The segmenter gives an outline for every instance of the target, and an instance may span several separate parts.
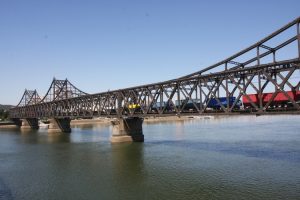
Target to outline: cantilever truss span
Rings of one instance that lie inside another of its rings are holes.
[[[40,102],[41,100],[40,96],[39,95],[36,90],[29,90],[25,89],[24,93],[20,101],[17,106],[18,107],[24,107],[24,106],[36,104]]]
[[[193,114],[209,114],[254,113],[283,112],[289,111],[300,113],[300,32],[299,28],[300,17],[270,35],[251,46],[224,60],[197,72],[172,80],[129,88],[94,94],[86,94],[74,86],[67,80],[53,80],[47,94],[41,99],[36,92],[26,90],[18,106],[10,110],[10,118],[70,117],[86,117],[99,116],[122,117],[144,117],[153,115],[158,116]]]

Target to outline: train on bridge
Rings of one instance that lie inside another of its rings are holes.
[[[289,91],[285,92],[279,92],[256,94],[252,94],[242,95],[240,100],[236,97],[226,97],[212,98],[204,103],[199,99],[194,99],[176,100],[174,104],[171,100],[167,101],[159,102],[154,103],[151,107],[151,113],[157,113],[161,110],[172,113],[179,109],[181,109],[183,113],[193,113],[198,111],[197,108],[202,109],[206,106],[207,111],[214,112],[222,111],[222,108],[226,108],[234,106],[232,110],[237,112],[242,111],[249,111],[253,110],[253,104],[258,105],[267,106],[268,110],[284,110],[289,111],[293,106],[291,100],[295,101],[296,103],[300,105],[300,91]],[[127,106],[126,111],[133,110],[137,112],[141,111],[142,109],[141,105],[136,103],[131,103]],[[259,97],[261,94],[261,103]],[[268,105],[269,101],[271,103]]]
[[[273,100],[271,104],[268,106],[271,108],[275,108],[292,107],[292,102],[291,104],[290,99],[294,100],[295,102],[299,104],[300,102],[300,91],[287,91],[286,93],[280,92],[276,93],[278,94],[276,95],[273,93],[262,93],[262,105],[265,106],[273,97]],[[247,96],[249,97],[248,99],[246,95],[243,95],[242,100],[243,104],[245,108],[250,108],[251,106],[251,101],[256,104],[259,105],[259,94],[252,94]]]

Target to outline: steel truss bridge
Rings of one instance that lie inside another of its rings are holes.
[[[99,116],[123,118],[130,117],[137,117],[183,115],[232,114],[253,113],[258,114],[291,112],[300,113],[299,99],[295,98],[300,92],[300,37],[300,17],[251,46],[218,63],[196,72],[176,79],[145,85],[94,94],[88,94],[78,89],[67,80],[53,80],[49,89],[45,96],[41,98],[36,90],[25,90],[20,102],[17,106],[10,110],[10,118],[70,118]],[[278,105],[277,99],[279,95],[286,100]],[[247,101],[248,106],[243,105],[243,101]],[[228,103],[221,102],[225,98]],[[209,106],[213,103],[218,106]]]

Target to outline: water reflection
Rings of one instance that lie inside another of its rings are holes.
[[[38,132],[37,130],[25,129],[20,129],[21,140],[23,143],[34,144],[38,143]]]
[[[7,200],[13,200],[13,198],[11,190],[5,183],[3,179],[0,176],[0,199]]]
[[[23,135],[34,133],[37,133],[39,131],[35,129],[31,129],[27,128],[29,129],[20,129],[20,133]]]
[[[70,133],[48,133],[47,136],[47,142],[50,143],[70,143]]]
[[[182,139],[184,134],[185,134],[184,125],[186,122],[184,121],[178,121],[176,122],[175,123],[175,138],[176,140],[180,140]]]
[[[123,191],[132,192],[138,195],[142,183],[145,178],[144,153],[144,143],[122,143],[120,144],[115,144],[111,145],[112,157],[112,172],[113,176],[114,184],[118,191]]]
[[[72,131],[70,139],[71,139],[71,142],[79,143],[86,142],[90,142],[109,141],[110,131],[110,126],[108,126],[100,124],[91,124],[89,125],[76,125],[72,126]]]
[[[33,144],[42,144],[47,143],[51,144],[56,143],[69,143],[71,142],[69,133],[49,133],[48,134],[47,129],[43,130],[37,130],[23,129],[18,130],[20,131],[19,134],[20,134],[22,143]]]
[[[94,124],[82,124],[78,125],[72,125],[72,127],[77,128],[79,128],[83,130],[86,129],[91,129],[96,125]]]

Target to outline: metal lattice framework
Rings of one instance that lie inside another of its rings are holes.
[[[54,78],[46,94],[43,99],[38,103],[43,103],[56,101],[66,99],[78,97],[85,95],[87,95],[88,94],[84,92],[77,88],[70,82],[66,79],[64,80],[57,80]]]
[[[25,89],[24,93],[20,101],[17,106],[18,107],[22,107],[24,106],[36,104],[40,102],[41,100],[41,99],[36,90],[29,90]]]
[[[172,80],[129,88],[94,94],[87,94],[74,87],[68,80],[60,81],[54,79],[45,97],[40,101],[23,101],[26,91],[19,105],[11,110],[10,114],[12,118],[45,117],[86,117],[99,116],[122,117],[144,117],[153,115],[158,116],[193,114],[197,115],[206,114],[258,113],[279,112],[300,112],[299,102],[300,98],[300,32],[299,28],[300,18],[298,18],[255,44],[216,64],[194,73]],[[277,101],[279,96],[286,101]],[[224,99],[231,103],[223,104]]]

